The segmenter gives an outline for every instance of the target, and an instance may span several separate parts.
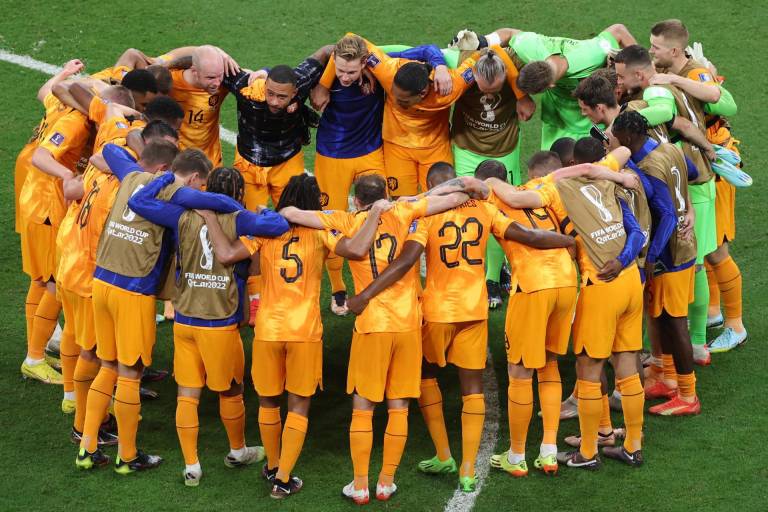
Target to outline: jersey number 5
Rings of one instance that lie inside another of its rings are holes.
[[[285,268],[280,269],[280,276],[288,283],[295,283],[303,273],[303,262],[297,254],[290,252],[290,245],[299,241],[299,237],[294,236],[282,246],[282,259],[287,261],[290,260],[295,262],[296,268],[296,274],[293,276],[288,276]]]
[[[460,249],[462,258],[470,265],[483,265],[483,258],[469,258],[469,247],[478,247],[483,233],[483,226],[475,217],[468,217],[461,227],[452,221],[448,221],[439,229],[438,234],[440,237],[444,237],[449,229],[453,229],[455,233],[455,239],[452,243],[441,245],[439,248],[440,258],[447,268],[454,268],[460,265],[458,258],[453,261],[448,261],[448,250],[454,251]],[[475,238],[471,240],[463,240],[463,234],[467,233],[468,227],[472,224],[476,225],[477,233]]]

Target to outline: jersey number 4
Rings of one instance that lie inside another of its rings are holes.
[[[458,257],[454,261],[449,261],[448,256],[448,251],[455,251],[460,249],[461,257],[470,265],[483,265],[483,258],[470,258],[469,253],[469,247],[478,247],[483,233],[483,226],[475,217],[468,217],[461,226],[458,225],[452,221],[448,221],[439,229],[438,234],[442,239],[449,230],[453,230],[455,234],[455,239],[452,243],[441,245],[439,248],[440,258],[447,268],[454,268],[460,265]],[[476,236],[472,239],[464,241],[463,237],[468,231],[469,226],[473,224],[476,225]]]

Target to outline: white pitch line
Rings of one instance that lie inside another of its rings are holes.
[[[61,67],[37,60],[32,57],[25,55],[19,55],[0,49],[0,61],[3,61],[14,64],[50,75],[58,74],[62,69]],[[220,125],[220,139],[232,145],[236,144],[237,134]]]
[[[483,373],[483,380],[486,408],[486,413],[480,447],[476,459],[476,471],[477,483],[476,490],[471,493],[465,493],[457,489],[452,497],[445,506],[445,512],[468,512],[473,508],[476,500],[483,487],[490,468],[489,458],[494,452],[498,437],[500,412],[498,392],[498,385],[494,368],[490,347],[488,348],[486,367]]]

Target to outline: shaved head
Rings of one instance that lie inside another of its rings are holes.
[[[204,45],[199,47],[193,52],[192,59],[192,67],[189,69],[193,72],[194,85],[205,90],[210,94],[216,94],[218,91],[224,76],[224,62],[223,57],[218,49],[209,45]]]

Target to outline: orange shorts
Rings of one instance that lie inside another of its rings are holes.
[[[718,179],[715,183],[716,192],[715,203],[715,210],[717,237],[717,242],[718,246],[735,239],[735,207],[736,191],[735,187],[723,179]]]
[[[223,327],[198,327],[175,322],[173,328],[174,340],[174,378],[179,386],[197,388],[207,386],[210,390],[219,392],[229,390],[233,382],[242,383],[244,372],[244,351],[237,324]]]
[[[649,286],[650,302],[648,314],[653,318],[658,318],[664,310],[672,317],[688,317],[688,305],[693,301],[694,295],[695,265],[686,269],[675,272],[668,272],[655,276],[650,282]]]
[[[450,363],[460,368],[469,369],[485,369],[487,354],[487,342],[488,332],[487,319],[483,320],[450,323],[426,322],[422,329],[422,347],[424,359],[428,362],[443,367]]]
[[[384,175],[384,151],[380,148],[368,154],[353,158],[330,158],[316,153],[315,160],[315,175],[321,191],[321,206],[325,209],[344,211],[348,209],[348,197],[354,181],[357,177],[368,174],[375,174]]]
[[[261,396],[270,397],[279,396],[285,391],[299,396],[308,397],[314,395],[318,387],[322,388],[322,352],[323,346],[321,341],[297,342],[267,341],[254,339],[252,355],[252,379],[257,393]]]
[[[301,174],[305,172],[303,152],[300,152],[281,164],[269,167],[256,166],[248,161],[236,152],[233,165],[242,174],[245,184],[244,197],[243,201],[247,209],[255,211],[258,206],[266,206],[269,199],[273,200],[271,206],[276,207],[283,190],[293,176]]]
[[[639,351],[642,347],[643,290],[637,265],[633,264],[626,269],[614,280],[608,283],[588,284],[581,289],[578,297],[573,328],[574,353],[578,355],[585,351],[589,357],[597,359],[606,359],[614,352]]]
[[[532,369],[543,368],[546,364],[546,353],[549,352],[563,356],[567,351],[577,298],[577,288],[573,286],[540,290],[531,293],[517,292],[510,296],[507,311],[505,329],[505,340],[508,362],[512,364],[522,364],[527,368]]]
[[[57,228],[51,225],[32,222],[23,222],[21,234],[21,243],[22,265],[23,270],[31,279],[46,282],[54,279],[56,267],[56,244]]]
[[[355,393],[373,402],[382,402],[385,397],[389,399],[418,398],[420,394],[420,389],[422,354],[421,328],[405,332],[353,333],[348,370],[347,393]]]
[[[93,304],[91,297],[83,297],[58,285],[57,290],[62,306],[66,324],[73,328],[76,342],[79,347],[86,350],[93,350],[96,346],[96,339],[94,323]]]
[[[27,143],[17,157],[15,164],[14,175],[14,189],[15,223],[15,231],[20,234],[22,233],[23,223],[19,207],[19,197],[27,175],[29,167],[31,166],[31,157],[37,147],[37,143]]]
[[[383,148],[389,194],[394,197],[416,195],[420,187],[422,191],[427,191],[426,180],[427,173],[432,164],[443,161],[453,165],[453,155],[449,141],[436,147],[420,149],[407,148],[402,146],[384,141]]]
[[[155,343],[156,331],[155,312],[156,314],[156,297],[128,291],[96,279],[93,279],[93,306],[94,322],[97,344],[97,355],[101,360],[116,361],[131,367],[140,360],[146,366],[150,366],[152,361],[152,351]]]

